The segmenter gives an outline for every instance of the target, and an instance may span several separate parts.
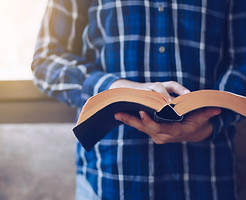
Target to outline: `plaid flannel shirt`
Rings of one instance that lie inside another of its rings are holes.
[[[120,78],[139,82],[176,81],[183,85],[192,91],[200,89],[216,89],[229,91],[246,96],[246,0],[239,0],[216,1],[212,0],[191,1],[185,0],[72,0],[49,0],[37,41],[32,67],[34,75],[34,82],[44,93],[72,106],[81,108],[86,100],[93,95],[107,89],[112,82]],[[232,112],[224,110],[221,116],[212,119],[214,130],[212,136],[204,141],[195,143],[188,142],[157,145],[145,134],[125,125],[121,125],[110,132],[87,154],[78,142],[77,149],[77,172],[85,175],[96,194],[104,199],[138,199],[203,200],[214,199],[230,200],[235,199],[234,152],[233,142],[234,134],[233,124],[240,118]]]

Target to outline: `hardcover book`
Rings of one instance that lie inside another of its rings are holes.
[[[75,127],[72,129],[75,135],[87,152],[113,128],[121,123],[114,119],[114,114],[118,112],[125,112],[137,116],[140,110],[147,112],[150,117],[155,121],[161,123],[171,121],[181,121],[186,114],[200,108],[207,107],[218,107],[231,110],[243,116],[246,116],[246,97],[229,92],[214,90],[201,90],[192,92],[176,97],[170,102],[166,96],[157,92],[144,90],[125,88],[117,88],[104,91],[88,99],[86,103],[83,107]]]

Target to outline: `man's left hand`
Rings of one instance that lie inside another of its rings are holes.
[[[210,136],[213,130],[213,127],[209,119],[221,113],[221,108],[203,108],[205,109],[200,109],[192,112],[185,116],[184,120],[180,122],[176,122],[158,123],[152,120],[148,115],[148,114],[143,111],[139,111],[140,119],[134,116],[130,115],[126,113],[115,113],[115,119],[120,121],[139,130],[140,131],[145,133],[149,135],[157,145],[158,144],[181,142],[185,141],[190,142],[198,142],[203,140]]]

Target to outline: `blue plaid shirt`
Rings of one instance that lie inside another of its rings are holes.
[[[207,88],[229,91],[246,96],[246,0],[202,0],[198,1],[180,0],[70,0],[50,0],[42,22],[32,65],[36,85],[46,94],[70,105],[81,108],[88,98],[108,88],[111,83],[120,78],[139,82],[176,81],[183,85],[192,91]],[[154,199],[161,200],[230,200],[235,199],[236,192],[234,170],[234,123],[240,118],[230,111],[224,110],[221,116],[211,119],[214,128],[212,136],[204,141],[196,143],[187,142],[157,145],[145,134],[125,125],[121,125],[110,132],[88,153],[78,143],[77,148],[77,173],[84,174],[91,185],[95,193],[103,199],[150,200]]]

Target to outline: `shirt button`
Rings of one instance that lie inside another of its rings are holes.
[[[158,9],[159,12],[163,12],[164,10],[165,9],[161,6],[159,6]]]
[[[165,47],[164,46],[160,46],[159,48],[159,52],[162,53],[166,52],[165,51]]]

